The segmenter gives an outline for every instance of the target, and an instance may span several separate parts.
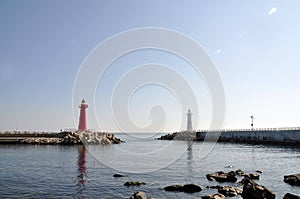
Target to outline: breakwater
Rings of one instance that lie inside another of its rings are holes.
[[[263,129],[239,129],[212,131],[202,131],[196,132],[196,140],[204,140],[211,141],[217,140],[220,142],[235,142],[239,143],[268,144],[279,144],[296,145],[300,145],[300,128],[265,128]]]
[[[57,144],[69,145],[80,144],[116,144],[124,142],[118,138],[116,138],[114,134],[103,132],[93,132],[87,131],[79,132],[75,131],[73,132],[65,131],[57,133],[42,132],[20,131],[8,131],[0,133],[0,144],[46,144],[50,145]]]
[[[291,145],[300,146],[300,130],[299,126],[294,128],[271,128],[249,129],[231,129],[223,130],[225,129],[219,130],[200,130],[192,132],[188,132],[184,131],[166,135],[157,139],[164,140],[183,140],[204,141],[233,142],[239,143],[262,144],[270,144]]]

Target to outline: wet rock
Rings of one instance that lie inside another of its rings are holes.
[[[183,185],[173,185],[162,188],[166,191],[176,191],[180,192],[193,193],[202,191],[202,188],[200,186],[193,184],[187,184]]]
[[[234,171],[231,171],[227,173],[225,173],[221,171],[220,171],[218,172],[217,172],[209,174],[206,175],[207,179],[211,181],[214,180],[218,182],[236,182],[237,180],[237,179],[236,175]]]
[[[264,172],[261,170],[257,170],[254,172],[261,174]]]
[[[203,199],[225,199],[225,196],[223,194],[217,193],[219,194],[214,194],[200,197]]]
[[[218,189],[222,187],[222,186],[217,185],[215,186],[206,186],[206,189]]]
[[[135,193],[128,199],[147,199],[146,193],[141,191],[139,191]]]
[[[135,181],[129,181],[125,183],[124,182],[124,186],[137,186],[144,185],[147,183]]]
[[[288,175],[284,176],[284,182],[289,184],[291,185],[300,186],[300,174],[291,174],[293,175]]]
[[[120,177],[127,177],[125,175],[119,174],[117,173],[112,176],[117,178]]]
[[[245,172],[240,169],[239,169],[235,171],[235,174],[239,176],[245,176],[247,174]]]
[[[191,193],[198,192],[202,191],[202,188],[200,186],[192,184],[187,184],[183,186],[183,192]]]
[[[166,191],[182,191],[183,187],[183,185],[172,185],[162,188]]]
[[[249,178],[247,177],[244,179],[244,183],[242,195],[243,199],[251,199],[255,198],[256,199],[275,199],[275,194],[271,191],[266,188],[266,187],[259,185]]]
[[[288,193],[284,195],[283,199],[300,199],[300,196],[295,195],[290,193]]]
[[[231,197],[236,196],[241,194],[243,190],[237,187],[228,186],[224,186],[218,189],[218,191],[219,193],[224,195],[226,197]]]
[[[259,180],[260,176],[260,174],[256,173],[250,173],[249,175],[250,179],[257,180]]]

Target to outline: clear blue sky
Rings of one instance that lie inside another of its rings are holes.
[[[72,91],[77,72],[84,59],[94,47],[110,36],[129,29],[145,27],[160,27],[172,29],[183,33],[192,38],[204,47],[218,69],[223,81],[226,97],[226,120],[224,124],[224,128],[248,128],[250,124],[250,115],[254,114],[256,127],[300,126],[300,59],[299,55],[300,49],[300,2],[296,0],[292,1],[237,1],[155,1],[51,1],[32,1],[0,0],[0,89],[1,93],[0,104],[0,130],[34,130],[57,131],[62,128],[74,128],[78,124],[73,122],[72,103]],[[201,128],[207,128],[209,124],[209,103],[203,102],[199,123]],[[106,124],[103,130],[112,131],[117,131],[110,122],[111,118],[105,118],[101,114],[101,118]],[[171,122],[166,126],[165,131],[177,130],[184,127]],[[136,112],[137,118],[141,118],[145,110]],[[97,124],[89,124],[90,128],[98,129]],[[119,69],[115,67],[111,74],[117,73]],[[165,93],[160,95],[161,99],[167,98]],[[136,96],[136,100],[140,99],[141,94]],[[143,91],[149,93],[153,88]],[[103,97],[104,92],[96,94]],[[144,124],[148,121],[140,121]],[[173,104],[172,99],[169,104]]]

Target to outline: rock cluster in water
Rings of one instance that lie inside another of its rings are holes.
[[[269,190],[265,187],[257,184],[253,179],[259,179],[261,171],[254,173],[247,174],[243,171],[239,169],[239,170],[227,172],[220,171],[208,174],[207,173],[206,177],[209,181],[214,180],[221,183],[228,182],[237,182],[237,176],[244,176],[244,178],[239,184],[243,186],[242,188],[231,186],[207,186],[206,189],[217,189],[218,193],[205,196],[201,198],[211,198],[213,199],[229,197],[234,197],[240,195],[244,198],[248,199],[252,198],[261,199],[266,198],[270,199],[275,198],[275,194]],[[203,189],[197,185],[193,184],[188,184],[186,185],[173,185],[162,188],[166,191],[177,191],[191,193],[198,192]]]
[[[227,173],[220,171],[209,174],[206,175],[207,179],[211,181],[214,180],[218,182],[236,182],[237,180],[237,176],[242,176],[247,177],[254,180],[259,180],[260,175],[261,171],[260,173],[256,172],[257,173],[252,173],[248,174],[243,171],[239,169],[239,170],[227,172]]]
[[[231,171],[226,173],[221,171],[216,172],[208,174],[206,176],[208,180],[215,180],[221,183],[228,182],[237,182],[237,176],[244,177],[241,181],[236,184],[241,187],[229,186],[228,185],[222,186],[219,185],[215,186],[208,186],[204,188],[195,184],[178,184],[167,186],[161,189],[166,191],[177,192],[194,193],[202,191],[204,189],[217,189],[218,193],[208,195],[200,197],[203,199],[224,199],[227,197],[235,197],[239,195],[244,199],[275,199],[275,194],[267,188],[263,186],[256,183],[254,179],[258,180],[260,175],[263,172],[258,170],[253,173],[248,174],[243,171],[239,169],[240,170]],[[146,193],[139,191],[131,195],[130,199],[147,199]],[[299,174],[295,174],[293,175],[289,175],[284,177],[285,180],[292,181],[293,184],[298,183],[299,178]],[[123,184],[126,186],[137,186],[144,185],[144,182],[134,181],[130,181]],[[300,196],[295,195],[290,193],[286,193],[283,199],[300,199]],[[124,177],[124,175],[120,174],[114,174],[113,177]]]
[[[240,195],[244,198],[271,198],[269,199],[275,198],[275,194],[263,186],[259,185],[252,180],[258,180],[262,172],[260,171],[256,171],[256,173],[252,173],[248,174],[243,171],[239,169],[239,170],[227,172],[227,173],[220,171],[208,174],[206,176],[208,180],[214,180],[218,182],[236,182],[237,180],[237,176],[244,176],[244,180],[243,178],[238,184],[243,186],[243,189],[237,187],[229,186],[223,186],[207,187],[210,188],[214,188],[218,189],[218,192],[226,197],[233,197],[239,195]]]

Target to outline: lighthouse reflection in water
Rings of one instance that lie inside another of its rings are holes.
[[[78,145],[78,162],[77,160],[78,168],[77,184],[78,188],[78,195],[79,195],[83,194],[83,192],[86,180],[87,175],[86,170],[86,148],[84,146],[80,145],[79,147]]]

